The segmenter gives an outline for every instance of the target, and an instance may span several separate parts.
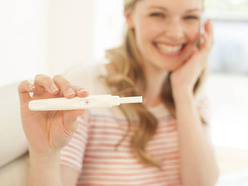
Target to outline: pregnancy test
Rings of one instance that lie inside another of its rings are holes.
[[[128,97],[123,97],[107,95],[91,95],[93,96],[83,97],[75,97],[70,99],[66,98],[53,98],[47,99],[33,100],[29,102],[29,109],[33,111],[40,111],[71,110],[85,109],[94,108],[102,108],[115,106],[119,106],[120,104],[135,103],[142,103],[142,96]]]

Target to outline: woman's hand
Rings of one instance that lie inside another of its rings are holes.
[[[211,20],[209,20],[204,24],[205,31],[201,36],[205,42],[200,45],[200,48],[199,48],[191,46],[188,47],[193,47],[193,50],[191,54],[188,58],[184,63],[184,64],[174,71],[172,72],[171,76],[171,80],[173,92],[173,94],[176,94],[176,92],[188,91],[192,93],[193,93],[193,89],[196,82],[204,68],[206,67],[209,53],[213,44],[213,31],[212,24]]]
[[[72,98],[76,96],[80,97],[84,97],[88,95],[88,93],[82,89],[71,85],[70,83],[61,76],[55,76],[52,80],[50,77],[43,75],[37,75],[34,81],[34,85],[27,81],[23,81],[18,87],[19,93],[21,113],[23,128],[29,143],[29,150],[38,155],[44,156],[42,155],[48,156],[52,153],[57,152],[67,144],[71,138],[77,127],[77,123],[73,121],[77,118],[77,116],[84,114],[85,110],[67,111],[33,111],[29,110],[28,105],[29,101],[39,99],[53,98],[60,97]],[[34,93],[31,98],[30,93]]]

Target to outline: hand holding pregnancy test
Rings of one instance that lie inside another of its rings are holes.
[[[33,100],[29,102],[29,109],[35,111],[43,111],[62,110],[76,110],[81,109],[98,108],[102,108],[115,106],[119,106],[120,104],[135,103],[142,103],[142,96],[128,97],[123,97],[107,95],[92,95],[94,96],[82,97],[77,97],[69,99],[67,98],[53,98],[47,99]]]

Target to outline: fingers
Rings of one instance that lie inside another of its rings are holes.
[[[64,78],[64,77],[60,75],[56,75],[53,79],[55,83],[58,87],[60,90],[60,94],[68,98],[71,98],[77,96],[81,97],[85,97],[88,96],[88,92],[87,92],[82,88],[75,86],[71,85],[71,83]]]
[[[76,96],[83,97],[89,96],[88,95],[88,93],[83,89],[79,87],[75,86],[74,86],[67,80],[62,76],[60,75],[55,75],[53,79],[45,75],[40,74],[36,76],[34,81],[35,83],[36,91],[36,95],[42,94],[47,92],[53,95],[62,96],[66,97],[67,98],[72,98]]]
[[[59,75],[56,75],[53,79],[56,84],[59,88],[61,92],[60,93],[64,96],[68,98],[70,98],[76,96],[76,90],[74,86],[72,86],[70,82],[66,80],[63,76]]]
[[[68,111],[64,112],[63,117],[63,127],[64,131],[68,136],[72,136],[78,127],[78,122],[76,121],[77,117],[84,114],[85,112],[85,110],[76,110],[74,111]]]
[[[53,80],[49,77],[45,75],[41,74],[38,75],[37,74],[34,80],[34,84],[36,88],[36,94],[41,94],[47,92],[51,94],[56,95],[59,91],[59,89]]]
[[[209,20],[205,23],[204,27],[205,29],[205,31],[202,35],[202,37],[204,41],[201,45],[200,49],[208,53],[209,53],[213,45],[214,41],[213,28],[212,22],[213,21]]]
[[[24,81],[23,81],[19,84],[18,89],[20,101],[22,103],[24,103],[30,100],[30,93],[35,91],[35,86],[26,80]]]
[[[76,86],[73,87],[76,92],[78,97],[85,97],[89,95],[87,91],[84,89],[80,87]]]
[[[208,35],[212,35],[213,37],[213,24],[211,19],[209,19],[204,26],[205,30]]]
[[[78,116],[80,116],[84,114],[86,110],[82,109],[78,110],[71,110],[64,112],[64,124],[66,124],[70,125],[70,123],[72,123],[76,120]]]

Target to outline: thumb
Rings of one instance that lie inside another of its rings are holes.
[[[78,124],[78,122],[76,122],[77,118],[85,113],[85,110],[75,110],[71,111],[65,111],[64,114],[64,127],[66,131],[70,134],[72,134],[76,131]]]

